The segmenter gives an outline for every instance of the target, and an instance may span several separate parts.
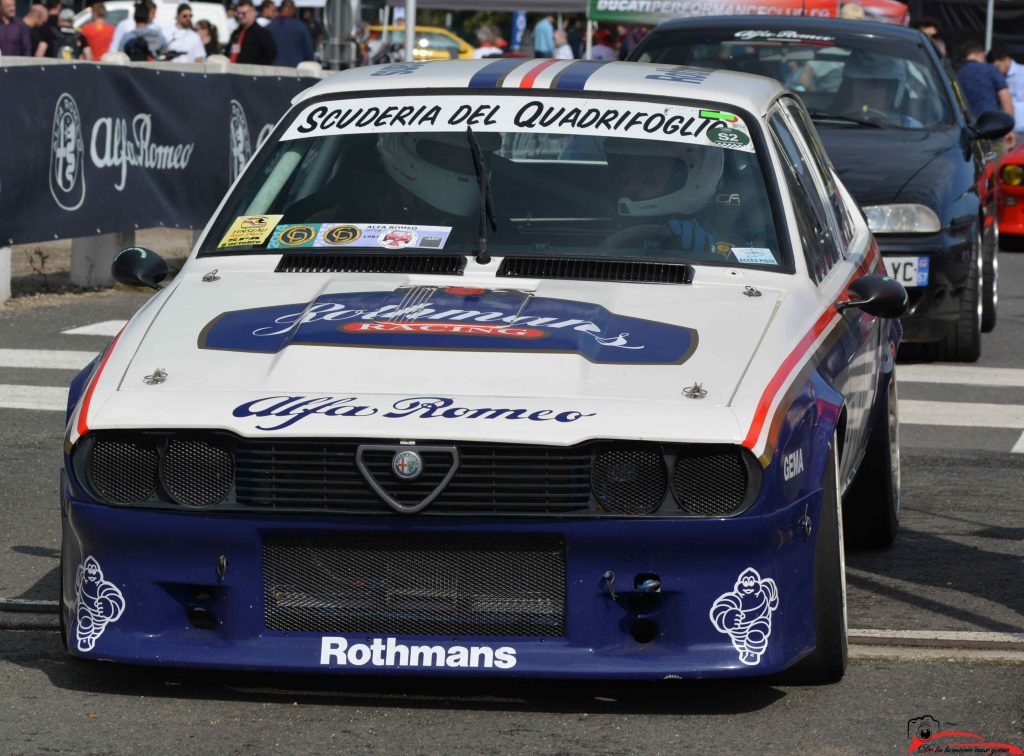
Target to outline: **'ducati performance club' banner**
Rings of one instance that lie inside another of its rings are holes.
[[[840,0],[589,0],[589,18],[599,22],[654,25],[674,18],[708,16],[769,15],[813,16],[821,18],[838,16]]]
[[[157,226],[196,228],[203,226],[250,156],[288,107],[292,97],[316,80],[274,76],[208,75],[96,64],[69,66],[23,66],[0,69],[0,245],[77,237]]]

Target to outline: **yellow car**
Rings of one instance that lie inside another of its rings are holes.
[[[441,27],[415,26],[416,46],[413,55],[414,59],[420,61],[458,59],[472,59],[475,48],[447,29]],[[372,52],[380,45],[382,37],[389,44],[404,45],[405,27],[372,25],[368,29],[371,38],[369,44]]]

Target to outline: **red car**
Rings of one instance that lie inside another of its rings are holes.
[[[996,193],[998,220],[997,225],[1000,249],[1011,251],[1024,251],[1024,142],[1001,158],[996,171]]]

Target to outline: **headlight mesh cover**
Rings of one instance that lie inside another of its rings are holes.
[[[147,498],[155,489],[157,477],[158,455],[154,444],[143,439],[103,439],[95,444],[89,458],[88,473],[91,484],[101,496],[114,504],[131,504]]]
[[[705,516],[724,516],[732,513],[744,503],[748,482],[748,472],[738,449],[707,448],[693,450],[680,455],[674,467],[672,479],[672,489],[681,510],[689,514]]]
[[[662,503],[667,485],[667,475],[662,455],[657,449],[632,448],[606,451],[597,455],[592,469],[592,491],[597,502],[608,511],[620,514],[637,515],[654,513]]]
[[[234,462],[231,453],[224,447],[204,441],[174,439],[168,446],[164,455],[162,470],[162,479],[168,494],[178,503],[186,506],[203,507],[218,503],[229,493],[234,475]]]

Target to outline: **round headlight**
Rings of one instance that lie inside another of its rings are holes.
[[[229,493],[234,477],[234,463],[232,453],[224,447],[201,440],[175,439],[169,444],[163,457],[161,470],[164,487],[173,500],[179,504],[191,507],[205,507],[218,503]]]
[[[155,445],[151,440],[142,438],[114,438],[99,439],[92,448],[88,461],[88,479],[98,494],[111,503],[124,505],[139,502],[149,497],[156,488],[158,455]]]
[[[1009,164],[1002,166],[1000,173],[1003,182],[1012,186],[1018,186],[1024,183],[1024,166],[1017,164]]]
[[[595,498],[604,510],[618,514],[637,515],[650,514],[658,510],[663,500],[667,486],[667,474],[662,454],[652,449],[614,449],[600,453],[595,459],[592,471],[592,490]]]

